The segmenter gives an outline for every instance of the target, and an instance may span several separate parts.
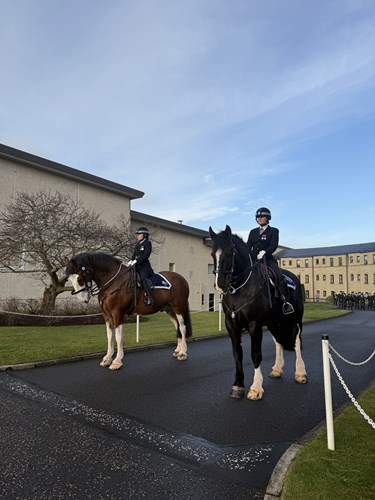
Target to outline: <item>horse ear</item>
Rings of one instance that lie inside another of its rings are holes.
[[[225,231],[226,235],[231,236],[232,234],[232,233],[231,229],[229,225],[226,225]]]
[[[209,233],[212,240],[215,238],[216,234],[213,230],[211,226],[209,228]]]

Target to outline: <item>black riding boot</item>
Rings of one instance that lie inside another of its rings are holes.
[[[151,282],[147,279],[146,278],[143,282],[143,287],[145,291],[145,305],[149,306],[153,306],[154,305],[154,301],[152,295],[152,286]]]
[[[287,284],[283,281],[279,283],[279,290],[281,298],[283,302],[282,309],[283,314],[287,315],[288,314],[294,313],[294,309],[292,305],[288,300],[287,298],[288,294]]]

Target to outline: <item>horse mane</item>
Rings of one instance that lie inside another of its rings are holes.
[[[118,258],[106,253],[100,252],[85,252],[76,256],[72,259],[78,261],[80,265],[87,265],[99,262],[104,263],[111,262],[115,262],[120,265],[122,261]]]
[[[247,246],[245,241],[244,241],[242,237],[236,234],[232,234],[232,237],[236,244],[238,241],[239,245],[244,245],[245,247]]]

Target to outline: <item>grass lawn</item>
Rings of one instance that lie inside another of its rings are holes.
[[[0,327],[0,366],[79,356],[92,353],[100,353],[106,351],[107,345],[105,325],[99,325],[26,327],[15,326],[7,327]],[[136,323],[124,324],[124,344],[125,348],[150,345],[175,341],[175,334],[174,327],[165,313],[155,313],[157,314],[142,317],[139,330],[140,342],[136,343]],[[194,338],[217,335],[226,333],[223,312],[221,316],[221,331],[219,331],[219,312],[199,312],[191,311],[191,318]],[[347,311],[336,309],[327,304],[319,304],[307,303],[304,318],[305,322],[334,317],[347,313]]]
[[[352,403],[334,420],[335,450],[328,450],[326,429],[322,430],[318,435],[298,452],[288,471],[281,500],[368,500],[375,499],[375,430],[364,418]],[[367,415],[375,422],[375,385],[373,385],[358,398],[359,404]]]

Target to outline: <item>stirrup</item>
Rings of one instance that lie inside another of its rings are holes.
[[[146,295],[144,301],[145,305],[150,306],[150,307],[154,305],[154,301],[153,297],[149,296]]]
[[[284,315],[286,315],[294,313],[294,310],[293,305],[286,301],[282,304],[282,311]]]

